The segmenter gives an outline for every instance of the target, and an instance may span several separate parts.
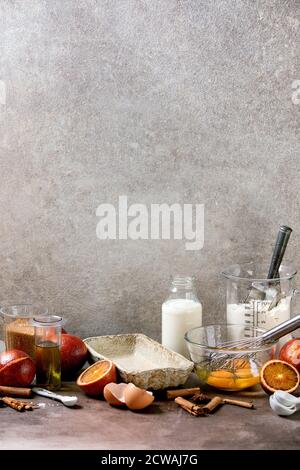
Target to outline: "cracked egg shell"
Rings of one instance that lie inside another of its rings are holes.
[[[121,406],[125,405],[125,401],[124,394],[126,387],[127,389],[127,384],[123,383],[121,383],[117,384],[112,382],[108,384],[104,387],[104,389],[103,394],[105,399],[110,405],[117,406]]]
[[[152,404],[154,397],[152,393],[140,388],[135,386],[133,383],[129,383],[125,389],[124,394],[125,402],[128,408],[132,410],[140,410],[145,408]]]

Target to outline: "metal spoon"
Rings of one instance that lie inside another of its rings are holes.
[[[42,396],[62,402],[65,406],[70,407],[72,407],[77,403],[78,399],[76,396],[66,396],[60,395],[45,389],[37,387],[33,387],[32,391],[36,394]]]

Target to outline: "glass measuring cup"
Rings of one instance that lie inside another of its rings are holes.
[[[31,323],[32,317],[39,315],[48,315],[48,309],[40,304],[25,304],[21,304],[2,306],[0,310],[0,314],[3,324],[3,334],[6,350],[13,349],[18,349],[24,351],[34,359],[35,357],[35,352],[34,329]]]
[[[289,319],[292,313],[292,300],[296,294],[299,294],[299,290],[293,287],[293,283],[297,270],[291,265],[281,265],[279,271],[279,277],[272,279],[267,279],[268,268],[269,263],[256,263],[253,261],[246,263],[232,265],[221,273],[226,283],[226,312],[227,324],[241,324],[256,328],[262,328],[267,330]]]

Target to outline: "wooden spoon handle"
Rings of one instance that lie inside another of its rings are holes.
[[[30,397],[32,393],[32,392],[30,388],[14,387],[4,386],[0,386],[0,395],[8,397]]]

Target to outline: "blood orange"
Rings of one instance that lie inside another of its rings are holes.
[[[21,387],[27,387],[30,385],[34,378],[36,370],[35,365],[31,358],[25,353],[25,357],[19,357],[9,362],[1,368],[0,373],[0,385],[6,386]]]
[[[267,393],[271,394],[278,390],[283,390],[290,393],[294,392],[298,387],[300,382],[300,378],[299,373],[296,368],[292,365],[284,361],[278,360],[271,360],[266,362],[262,368],[260,374],[261,384],[263,388]]]
[[[295,338],[290,340],[282,347],[279,357],[281,361],[282,360],[291,364],[300,372],[300,338]]]
[[[68,376],[80,371],[80,370],[84,365],[87,359],[88,353],[87,348],[85,344],[80,338],[73,335],[67,334],[62,334],[61,347],[61,366],[63,377]]]
[[[113,382],[116,382],[117,377],[116,368],[112,362],[108,360],[101,360],[92,365],[85,370],[81,373],[77,380],[77,384],[82,390],[85,394],[92,396],[99,396],[103,394],[103,390],[106,384]]]

